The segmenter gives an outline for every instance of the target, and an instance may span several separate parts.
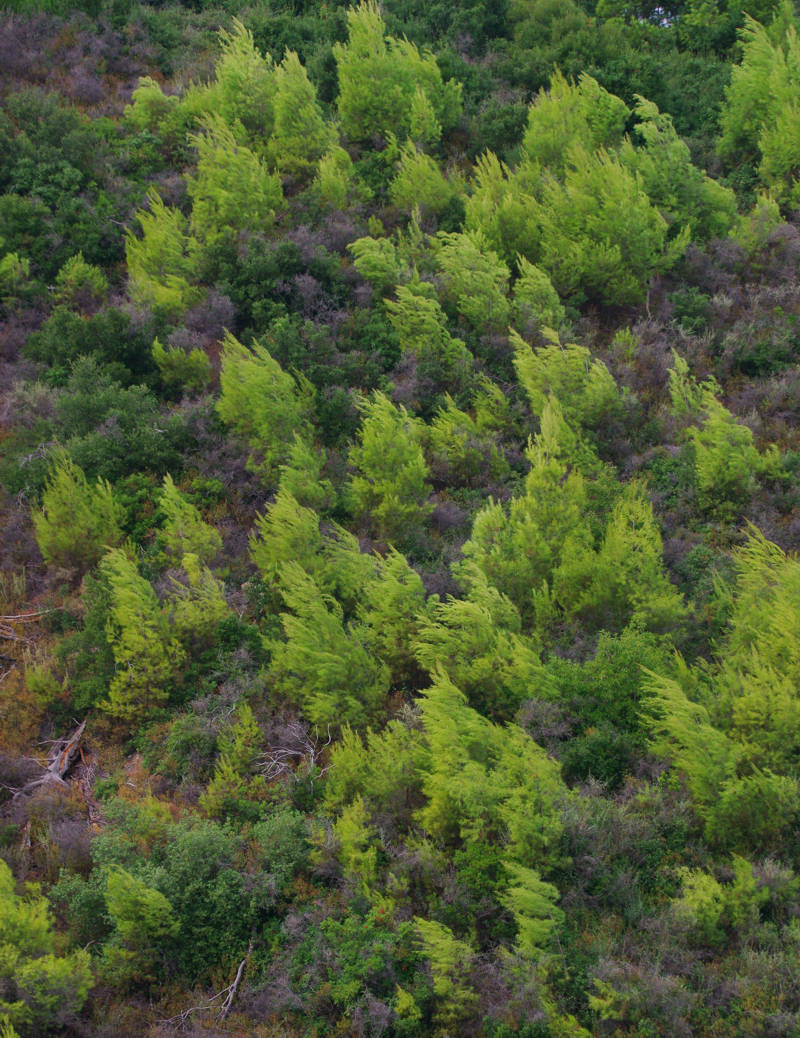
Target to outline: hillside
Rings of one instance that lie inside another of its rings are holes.
[[[0,1038],[200,1036],[446,1038],[789,1038],[800,1034],[800,333],[800,11],[788,0],[385,2],[264,1],[4,0],[0,27]]]

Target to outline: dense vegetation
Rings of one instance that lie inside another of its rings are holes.
[[[276,1035],[787,1038],[800,1034],[800,537],[800,17],[789,0],[463,0],[328,2],[5,0],[0,19],[0,1036]],[[77,751],[62,780],[45,770],[75,730]]]

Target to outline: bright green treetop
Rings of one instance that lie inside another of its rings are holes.
[[[0,1027],[15,1028],[21,1036],[35,1038],[60,1025],[65,1013],[78,1013],[82,1007],[93,984],[89,953],[82,949],[65,956],[58,954],[47,899],[41,895],[38,885],[29,884],[24,895],[18,894],[13,876],[7,864],[0,858]]]
[[[190,141],[198,150],[197,174],[187,179],[187,187],[193,203],[191,222],[197,237],[207,245],[219,238],[240,231],[266,231],[272,227],[277,213],[283,206],[283,196],[280,178],[270,171],[254,151],[237,141],[232,131],[222,118],[215,115],[204,119],[202,125],[203,133],[191,135]]]
[[[160,506],[165,518],[161,533],[161,538],[170,557],[175,562],[179,562],[185,554],[191,552],[205,562],[211,561],[221,550],[222,540],[218,531],[203,520],[198,510],[176,487],[171,477],[168,473],[164,478],[161,491]]]
[[[33,512],[32,518],[39,547],[46,562],[53,565],[87,568],[95,564],[102,556],[106,548],[119,544],[123,536],[120,524],[124,521],[124,510],[118,503],[109,482],[99,479],[93,485],[89,484],[82,470],[64,452],[57,454],[42,496],[42,510]]]
[[[334,142],[335,135],[324,119],[316,95],[316,91],[295,51],[287,51],[285,57],[275,71],[274,128],[268,144],[268,152],[274,166],[283,173],[300,175],[311,169]]]
[[[199,299],[201,292],[190,284],[196,272],[198,243],[189,233],[186,218],[176,209],[166,206],[155,189],[151,189],[147,196],[149,210],[137,210],[136,217],[142,229],[142,238],[137,238],[130,230],[126,231],[125,242],[126,258],[131,296],[135,302],[163,309],[170,314],[179,314]]]
[[[251,457],[251,465],[269,477],[275,474],[280,463],[286,459],[295,433],[304,435],[308,432],[312,393],[311,385],[301,376],[297,380],[283,370],[265,347],[255,340],[249,350],[228,331],[223,342],[220,379],[221,393],[216,407],[220,417],[248,440],[251,447],[264,461]]]
[[[350,461],[356,471],[351,481],[350,491],[354,505],[359,514],[369,518],[379,535],[391,541],[404,538],[431,510],[426,500],[431,490],[428,480],[429,470],[421,445],[425,423],[410,416],[402,405],[397,408],[383,393],[376,393],[372,399],[362,403],[363,418],[356,445],[350,449]]]
[[[338,108],[344,133],[355,141],[365,141],[374,136],[406,138],[413,130],[416,137],[430,137],[437,122],[445,131],[456,123],[461,109],[461,85],[451,81],[443,82],[436,60],[430,52],[420,53],[416,46],[405,39],[385,38],[385,26],[377,4],[372,0],[366,0],[347,13],[349,32],[347,43],[333,45],[338,68],[339,87]],[[424,94],[428,104],[420,100],[420,91]]]
[[[116,669],[108,691],[108,699],[102,706],[111,714],[127,722],[143,721],[167,700],[170,686],[183,659],[183,651],[169,628],[152,587],[138,572],[135,562],[120,549],[111,549],[101,563],[101,572],[108,582],[111,596],[111,608],[107,629],[107,639],[113,651]]]

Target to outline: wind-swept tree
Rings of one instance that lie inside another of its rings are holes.
[[[293,562],[287,561],[280,572],[281,594],[287,611],[281,614],[285,641],[273,644],[272,674],[279,692],[299,707],[312,723],[323,726],[345,724],[362,725],[374,717],[389,686],[388,670],[369,651],[367,633],[360,624],[345,624],[342,607],[332,597],[324,593],[314,579]]]
[[[275,70],[274,128],[268,144],[268,152],[273,166],[284,174],[303,175],[312,169],[335,141],[332,129],[326,124],[316,96],[316,92],[296,52],[289,50]]]
[[[197,269],[198,242],[189,232],[187,220],[177,209],[167,207],[155,189],[151,189],[147,196],[149,210],[137,210],[136,217],[142,230],[142,238],[137,238],[131,230],[126,231],[125,242],[126,259],[131,296],[135,302],[162,309],[173,316],[182,312],[199,299],[201,292],[191,284]]]
[[[222,540],[218,531],[203,520],[198,509],[186,498],[176,486],[169,473],[163,480],[159,507],[166,517],[161,532],[161,538],[165,548],[173,562],[179,563],[185,554],[192,553],[203,562],[209,562],[218,554],[222,546]]]
[[[197,173],[187,179],[187,187],[192,200],[191,226],[200,241],[208,245],[223,237],[245,230],[256,232],[272,228],[277,213],[283,206],[283,196],[280,178],[271,172],[254,151],[237,141],[232,131],[220,116],[209,116],[202,121],[202,132],[189,138],[198,151]]]
[[[183,659],[183,650],[169,628],[152,587],[138,572],[135,563],[121,549],[111,549],[101,563],[101,573],[109,584],[111,607],[106,636],[114,655],[115,673],[108,690],[108,700],[101,705],[111,714],[129,723],[144,721],[167,701],[171,684]]]
[[[219,34],[222,47],[221,55],[215,66],[214,106],[230,128],[240,125],[252,143],[261,144],[269,138],[274,127],[275,67],[270,55],[262,56],[256,48],[252,34],[238,19],[234,19],[232,31],[221,29]]]
[[[101,479],[90,485],[83,472],[65,452],[56,455],[42,497],[42,509],[33,511],[32,518],[38,545],[47,564],[85,569],[95,564],[102,556],[107,548],[119,544],[123,537],[121,525],[124,520],[124,510],[117,501],[109,483]]]
[[[356,470],[350,484],[350,492],[355,510],[373,526],[378,535],[389,541],[404,541],[432,510],[426,499],[430,493],[429,470],[421,445],[425,424],[408,414],[404,406],[396,407],[383,393],[376,393],[373,398],[362,403],[363,418],[357,442],[350,450],[350,461]]]
[[[446,130],[455,124],[461,109],[461,87],[451,80],[444,82],[435,58],[430,52],[421,53],[409,40],[386,37],[383,19],[375,0],[367,0],[347,12],[349,34],[347,43],[334,45],[339,81],[338,109],[344,133],[355,141],[365,141],[376,135],[386,137],[392,134],[403,140],[414,129],[418,137],[423,127],[429,135],[433,125],[428,116],[423,121],[420,91],[425,96],[439,125]]]
[[[223,341],[220,378],[221,392],[216,408],[221,418],[247,439],[253,451],[249,464],[268,478],[274,477],[278,467],[287,457],[295,434],[308,434],[313,391],[309,383],[300,375],[297,380],[284,371],[265,347],[255,340],[249,350],[228,331]]]

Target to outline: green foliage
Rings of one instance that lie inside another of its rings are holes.
[[[388,688],[389,676],[387,668],[373,656],[368,647],[368,633],[361,623],[345,624],[342,607],[321,589],[312,577],[305,573],[297,563],[286,561],[280,572],[281,594],[288,611],[280,614],[286,641],[274,644],[272,670],[277,689],[292,702],[301,706],[306,717],[313,723],[324,727],[346,723],[361,725],[374,717]]]
[[[619,730],[639,733],[642,728],[641,702],[645,668],[663,673],[669,672],[669,654],[671,647],[669,639],[629,627],[616,636],[604,631],[600,636],[594,656],[581,664],[553,657],[548,662],[549,679],[556,687],[558,700],[589,729],[609,724]]]
[[[411,102],[409,117],[409,134],[411,141],[421,148],[434,146],[441,139],[442,128],[433,105],[425,90],[418,84]]]
[[[726,103],[721,120],[722,133],[718,147],[721,155],[732,161],[749,161],[754,164],[760,160],[759,173],[762,183],[774,187],[778,195],[787,201],[794,199],[798,163],[797,142],[798,114],[796,99],[797,86],[800,81],[800,48],[795,19],[790,11],[787,25],[778,18],[770,30],[748,17],[741,32],[742,62],[732,68],[730,84],[726,91]]]
[[[706,836],[717,846],[745,853],[765,855],[786,844],[788,831],[795,825],[800,811],[800,789],[796,778],[757,770],[750,774],[726,781],[719,792],[719,797],[706,812],[705,825]]]
[[[549,680],[541,664],[535,645],[520,636],[521,624],[519,613],[509,599],[479,577],[471,583],[469,597],[435,604],[430,617],[421,619],[414,651],[419,662],[432,676],[442,668],[451,680],[465,695],[472,708],[495,719],[510,720],[524,701],[532,697],[549,698],[552,692]]]
[[[458,192],[458,187],[449,181],[433,158],[418,150],[413,143],[409,142],[401,147],[396,172],[390,186],[390,194],[393,204],[410,215],[418,208],[426,213],[441,215],[451,203]]]
[[[150,76],[139,77],[138,85],[131,94],[131,104],[124,107],[124,118],[127,123],[138,131],[149,130],[155,132],[161,131],[173,118],[179,101],[178,96],[165,94],[160,84]]]
[[[716,800],[725,782],[734,776],[741,751],[724,733],[712,725],[708,711],[702,704],[689,700],[680,681],[650,673],[646,685],[646,690],[650,698],[651,722],[656,749],[668,755],[672,761],[686,776],[693,798],[701,811],[710,807]]]
[[[529,323],[533,322],[540,328],[551,328],[557,331],[565,322],[565,310],[550,279],[545,271],[529,262],[524,256],[518,256],[519,275],[514,284],[512,303],[512,317],[519,327],[525,329]]]
[[[509,269],[489,247],[485,238],[477,232],[455,234],[442,232],[438,236],[437,260],[443,273],[447,299],[452,299],[457,313],[479,331],[506,330],[510,310],[507,298]]]
[[[758,196],[751,211],[740,217],[732,233],[732,237],[744,248],[748,256],[754,256],[763,250],[767,244],[772,231],[782,223],[779,204],[769,194],[763,193]]]
[[[5,861],[0,860],[0,1001],[0,1024],[12,1038],[15,1027],[21,1035],[40,1035],[59,1025],[65,1015],[79,1012],[86,1000],[92,981],[89,954],[81,949],[64,956],[58,954],[47,901],[36,884],[28,884],[24,897],[18,894],[12,873]]]
[[[137,238],[129,229],[125,237],[125,250],[131,296],[139,304],[162,309],[170,315],[176,315],[184,311],[199,298],[199,291],[191,285],[197,266],[197,240],[189,234],[187,219],[176,209],[167,207],[155,189],[151,189],[147,196],[149,211],[137,210],[136,217],[142,230],[142,238]]]
[[[207,388],[212,376],[212,366],[208,357],[202,350],[195,348],[187,351],[179,347],[164,347],[157,338],[153,342],[152,351],[153,359],[158,369],[165,387],[172,391],[198,394]]]
[[[592,359],[589,350],[575,344],[562,344],[555,334],[546,346],[531,349],[518,334],[512,330],[511,341],[514,348],[514,364],[519,381],[527,393],[533,414],[540,418],[551,396],[558,400],[564,417],[569,423],[578,426],[595,427],[619,406],[619,392],[613,377],[604,363],[597,359]]]
[[[347,151],[337,144],[333,144],[319,160],[317,174],[314,185],[319,196],[325,203],[334,208],[343,208],[346,204],[353,187],[354,173],[353,163]]]
[[[380,999],[387,1006],[395,1000],[397,977],[418,962],[419,956],[412,947],[413,925],[410,921],[393,925],[384,905],[365,911],[362,909],[347,913],[341,918],[326,918],[321,922],[320,935],[324,942],[320,948],[325,989],[328,997],[342,1014],[347,1027],[357,1017],[365,996]],[[302,985],[307,986],[310,978],[306,975],[299,978]]]
[[[66,261],[56,276],[55,287],[55,297],[58,303],[75,306],[79,309],[100,301],[108,292],[108,281],[100,269],[84,260],[82,254],[79,252]]]
[[[168,841],[158,856],[158,866],[152,870],[152,880],[169,902],[181,928],[181,938],[176,942],[173,961],[179,975],[194,983],[201,982],[218,970],[233,971],[246,953],[256,927],[263,923],[280,895],[298,860],[302,860],[302,850],[293,846],[298,821],[289,811],[252,827],[250,848],[243,847],[242,834],[233,826],[195,818],[188,819],[170,828]],[[253,856],[246,866],[243,861],[245,850]],[[275,842],[272,846],[264,839],[274,835]]]
[[[731,935],[754,915],[758,918],[759,908],[769,897],[769,889],[757,886],[751,862],[735,855],[732,862],[733,872],[733,881],[722,884],[714,876],[700,870],[683,870],[683,895],[673,903],[675,914],[689,925],[692,939],[702,945],[718,946],[729,940]]]
[[[481,431],[479,424],[481,420],[481,397],[476,403],[476,420],[457,407],[452,398],[447,393],[428,430],[428,440],[432,464],[440,473],[443,466],[449,479],[471,486],[478,484],[489,474],[495,478],[501,478],[508,473],[508,465],[492,434],[487,430]]]
[[[685,248],[689,238],[683,234],[667,245],[665,220],[651,202],[640,177],[631,172],[618,158],[604,150],[591,153],[576,147],[569,154],[563,182],[550,177],[543,181],[538,217],[541,230],[541,244],[532,255],[523,249],[518,250],[545,268],[561,297],[578,294],[610,304],[635,303],[643,297],[651,274],[670,268]]]
[[[302,505],[318,510],[330,509],[335,501],[335,493],[332,482],[322,475],[326,459],[325,448],[313,446],[296,433],[288,449],[286,462],[280,466],[280,485]]]
[[[632,483],[627,486],[614,505],[598,551],[575,545],[575,555],[565,558],[553,578],[554,597],[568,615],[577,615],[590,626],[618,630],[630,623],[635,627],[653,630],[668,630],[678,625],[685,615],[685,608],[678,592],[670,583],[664,571],[662,541],[650,503],[639,485]]]
[[[416,675],[413,647],[414,639],[425,614],[425,593],[421,577],[409,564],[406,558],[391,547],[385,557],[375,556],[375,575],[361,586],[358,608],[358,619],[365,626],[367,639],[373,652],[390,670],[392,684],[396,686],[410,683]]]
[[[627,138],[619,152],[621,161],[638,174],[650,199],[675,230],[688,226],[695,241],[726,236],[736,220],[736,201],[732,191],[702,173],[691,161],[689,147],[677,134],[670,116],[659,111],[656,105],[638,96],[635,111],[638,121],[634,131],[644,146],[637,147]]]
[[[360,275],[382,292],[394,287],[400,280],[404,270],[404,265],[398,254],[397,248],[391,239],[367,236],[358,239],[347,246],[348,250],[353,256],[353,262]]]
[[[523,142],[523,151],[529,160],[554,172],[563,171],[570,150],[576,146],[588,153],[604,148],[611,148],[620,143],[630,111],[622,100],[605,90],[592,76],[582,73],[577,83],[569,82],[557,69],[551,80],[549,91],[539,93],[529,110],[528,123]]]
[[[298,176],[308,172],[334,143],[332,130],[326,125],[316,97],[316,91],[296,53],[289,49],[280,65],[275,69],[274,128],[267,149],[273,164],[281,173]]]
[[[40,550],[47,564],[87,569],[99,561],[106,548],[117,545],[122,539],[123,510],[116,500],[111,485],[99,478],[93,486],[89,484],[83,472],[65,453],[54,455],[53,464],[42,497],[42,509],[33,513],[32,518]]]
[[[167,474],[163,481],[159,505],[165,519],[161,533],[161,538],[169,558],[174,563],[179,563],[185,554],[191,553],[198,557],[201,562],[209,562],[218,554],[222,546],[222,540],[217,530],[203,521],[197,508],[187,500],[175,485],[171,476]]]
[[[689,427],[688,434],[694,447],[695,475],[699,500],[703,508],[724,515],[730,515],[757,490],[759,477],[776,475],[781,457],[773,444],[762,455],[756,448],[752,431],[737,421],[734,415],[717,400],[712,385],[705,383],[688,395],[683,393],[688,406],[697,405],[703,420],[700,427]],[[680,392],[679,376],[675,376],[673,398]]]
[[[462,549],[463,556],[488,583],[509,597],[519,611],[526,629],[534,623],[538,614],[546,617],[549,607],[548,583],[562,560],[591,547],[593,538],[587,515],[587,490],[583,475],[567,460],[576,444],[575,438],[564,421],[558,404],[551,400],[545,406],[541,420],[542,429],[528,455],[533,465],[526,478],[524,493],[511,498],[507,511],[502,504],[490,500],[475,516],[471,536]],[[469,586],[474,579],[468,568],[462,568],[463,578]]]
[[[448,1033],[473,1012],[477,997],[468,985],[467,974],[473,954],[469,944],[456,938],[448,927],[438,922],[417,917],[414,921],[424,955],[430,961],[433,978],[433,989],[436,1000],[436,1020],[442,1029],[442,1033]]]
[[[221,732],[218,742],[219,758],[212,778],[200,799],[199,805],[204,812],[212,817],[222,818],[231,815],[246,815],[252,812],[254,803],[262,799],[266,786],[265,779],[255,771],[262,744],[262,735],[249,705],[241,702],[237,708],[235,720]]]
[[[800,802],[800,563],[733,520],[751,512],[784,547],[796,540],[797,231],[785,217],[798,203],[798,22],[789,0],[464,0],[361,5],[284,0],[238,9],[111,0],[105,17],[72,17],[63,0],[9,0],[0,120],[0,295],[3,355],[0,590],[4,660],[0,697],[0,851],[21,876],[61,877],[51,892],[60,936],[46,917],[41,950],[21,960],[0,918],[0,1033],[76,1032],[89,981],[85,946],[103,985],[82,1030],[137,1035],[190,1005],[195,1028],[408,1038],[705,1035],[723,1038],[790,1032],[800,1019],[797,849]],[[33,738],[65,736],[86,713],[98,773],[90,791],[48,783],[8,800],[35,775]],[[669,335],[682,337],[705,383],[677,358],[667,384]],[[127,83],[132,99],[123,115],[100,96]],[[102,824],[87,827],[82,796],[101,800]],[[235,977],[238,998],[226,1021],[213,1022]],[[17,887],[9,902],[30,907],[43,899]]]
[[[106,638],[113,649],[116,671],[108,690],[108,699],[102,705],[105,710],[127,723],[144,720],[166,702],[174,675],[183,658],[182,649],[168,628],[152,587],[137,571],[135,563],[120,549],[111,549],[101,563],[101,573],[108,582],[111,596],[111,605]]]
[[[101,969],[106,978],[123,989],[132,986],[147,985],[155,981],[163,966],[159,961],[179,932],[180,925],[168,900],[157,890],[149,886],[118,865],[108,871],[105,897],[108,914],[114,926],[114,933],[104,949]]]
[[[216,408],[221,418],[247,439],[255,454],[250,457],[249,465],[268,479],[274,475],[279,464],[286,459],[293,434],[307,435],[312,391],[309,383],[301,376],[296,380],[282,369],[263,344],[254,341],[251,350],[245,347],[228,331],[223,342],[220,379],[221,393]]]
[[[354,509],[369,522],[382,538],[400,543],[406,540],[432,509],[425,501],[431,489],[428,483],[429,471],[420,443],[424,432],[424,423],[410,416],[404,407],[395,407],[383,393],[376,393],[371,400],[364,400],[361,406],[363,417],[357,444],[350,449],[350,461],[356,470],[349,487]]]
[[[269,138],[274,128],[275,69],[270,55],[262,56],[256,48],[252,34],[238,19],[234,19],[231,33],[221,28],[219,34],[222,50],[215,67],[214,103],[221,116],[230,128],[240,124],[254,143],[263,142]]]
[[[468,706],[465,698],[440,668],[431,687],[421,694],[422,721],[430,753],[429,763],[422,785],[428,802],[417,813],[418,821],[436,838],[447,841],[459,838],[468,845],[488,837],[504,847],[509,860],[535,866],[552,864],[557,858],[561,824],[558,805],[565,792],[557,764],[515,724],[503,727],[492,724]]]
[[[452,81],[445,82],[431,52],[420,53],[416,46],[406,39],[386,38],[384,23],[377,5],[371,2],[364,2],[347,12],[349,34],[347,44],[336,44],[333,49],[338,69],[339,91],[337,106],[344,133],[354,141],[364,142],[375,136],[389,137],[392,133],[402,140],[415,130],[418,137],[422,128],[430,132],[432,125],[429,115],[423,119],[420,92],[427,100],[436,121],[446,132],[457,122],[461,106],[461,87]]]
[[[265,579],[272,585],[277,585],[281,568],[286,561],[293,560],[310,573],[316,575],[322,570],[321,553],[323,538],[319,528],[319,516],[311,509],[299,504],[295,497],[282,484],[275,498],[263,515],[257,517],[250,543],[251,558]]]
[[[532,961],[537,961],[542,958],[554,930],[563,924],[564,914],[556,905],[558,894],[557,888],[541,880],[538,871],[510,862],[505,866],[510,875],[511,883],[503,896],[503,903],[513,915],[518,930],[517,946],[521,954]]]
[[[325,803],[334,812],[360,796],[374,811],[391,811],[408,814],[409,805],[417,801],[423,775],[430,758],[423,734],[417,729],[408,727],[398,720],[393,720],[379,733],[369,730],[363,739],[349,727],[344,728],[341,739],[333,746],[331,754],[331,767],[325,786]]]
[[[690,374],[688,363],[673,350],[673,366],[669,372],[669,389],[672,411],[677,417],[696,417],[700,412],[704,403],[707,399],[720,391],[719,386],[715,379],[711,377],[698,384],[697,380]]]
[[[462,341],[450,335],[446,327],[446,316],[435,296],[435,292],[431,284],[415,278],[407,284],[399,286],[396,291],[397,300],[387,300],[385,305],[404,352],[412,353],[417,360],[420,375],[426,378],[441,394],[453,392],[457,395],[467,391],[474,359]]]
[[[186,444],[186,432],[181,415],[162,414],[153,395],[142,385],[125,388],[91,358],[84,358],[75,363],[67,386],[58,398],[56,406],[59,431],[72,458],[89,475],[117,481],[135,472],[162,474],[169,469],[178,470],[181,463],[181,450]]]
[[[346,876],[358,880],[363,890],[368,893],[375,880],[377,864],[377,847],[373,841],[375,834],[367,824],[367,813],[362,797],[358,797],[349,804],[344,807],[334,825],[334,833],[339,845],[339,856]]]
[[[28,284],[30,276],[30,262],[27,258],[18,256],[16,252],[8,252],[0,258],[0,304],[4,309],[9,310],[24,297],[26,284]]]
[[[173,588],[169,604],[171,608],[170,619],[171,627],[184,644],[195,651],[212,643],[219,627],[231,615],[225,599],[224,587],[208,568],[202,565],[196,553],[185,553],[181,559],[182,571],[178,577],[170,577]]]
[[[47,379],[51,384],[62,385],[72,380],[81,369],[94,361],[95,376],[100,375],[99,367],[105,368],[106,380],[112,378],[127,385],[132,381],[144,379],[152,373],[153,366],[148,347],[152,337],[153,322],[145,321],[139,326],[126,314],[117,309],[105,309],[89,317],[60,304],[53,311],[43,326],[28,339],[24,350],[27,356],[48,365]]]
[[[192,200],[191,226],[198,239],[208,246],[220,238],[241,231],[267,231],[272,227],[277,213],[283,206],[283,196],[280,178],[271,172],[254,151],[237,141],[231,129],[220,116],[209,116],[202,121],[202,133],[193,135],[189,140],[198,152],[197,174],[187,179],[187,187]]]
[[[467,230],[480,230],[485,236],[491,248],[511,266],[520,255],[532,260],[539,256],[541,236],[540,227],[539,206],[533,191],[534,187],[514,175],[508,166],[502,163],[493,152],[488,151],[477,159],[474,169],[472,189],[465,203],[465,223]]]
[[[746,758],[756,766],[794,774],[800,760],[800,746],[796,737],[798,706],[796,691],[800,662],[795,639],[800,626],[800,611],[797,598],[800,585],[800,564],[796,558],[787,555],[752,528],[748,541],[734,556],[735,582],[732,587],[719,587],[731,610],[728,627],[719,647],[719,668],[715,682],[718,698],[714,705],[714,716],[741,744]]]

